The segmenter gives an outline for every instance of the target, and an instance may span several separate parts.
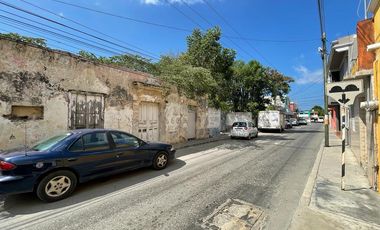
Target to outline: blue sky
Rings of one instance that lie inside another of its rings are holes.
[[[62,23],[119,44],[122,40],[122,47],[115,47],[108,43],[109,51],[99,50],[63,39],[20,23],[15,23],[14,19],[38,26],[50,30],[46,25],[62,29],[58,33],[65,31],[84,37],[84,35],[20,11],[0,4],[0,32],[14,32],[35,37],[39,35],[47,38],[49,46],[60,49],[64,49],[75,53],[80,49],[88,50],[102,56],[111,55],[110,50],[116,53],[128,47],[150,56],[157,57],[164,54],[178,54],[186,49],[186,38],[192,29],[199,27],[206,29],[214,25],[221,26],[224,37],[222,39],[222,45],[237,50],[237,59],[248,61],[254,59],[258,60],[265,65],[270,66],[295,79],[295,83],[291,84],[292,90],[289,95],[292,100],[298,103],[301,109],[310,109],[314,104],[323,105],[322,65],[318,49],[321,45],[320,38],[320,31],[317,7],[317,0],[205,0],[144,0],[58,0],[63,2],[75,4],[96,10],[102,11],[129,18],[134,20],[123,19],[78,8],[52,0],[0,0],[12,5]],[[357,0],[329,0],[324,2],[328,47],[332,41],[339,37],[355,33],[356,22],[364,18],[363,1]],[[63,18],[59,15],[84,25],[112,37],[106,37]],[[25,2],[33,3],[44,10],[37,8]],[[157,24],[172,27],[172,29],[157,25]],[[97,41],[92,37],[86,37],[92,41]],[[132,20],[144,21],[149,23],[136,22]],[[43,11],[48,10],[56,15]],[[33,20],[40,23],[35,25]]]

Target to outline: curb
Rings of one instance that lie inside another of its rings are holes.
[[[309,206],[311,199],[312,193],[314,188],[318,173],[321,162],[324,149],[323,139],[319,150],[317,154],[317,156],[312,169],[309,176],[303,193],[301,197],[297,208],[294,214],[291,222],[288,227],[289,230],[294,225],[295,221],[297,218],[301,213],[303,208]]]
[[[307,182],[303,193],[300,200],[299,206],[307,206],[310,204],[311,198],[311,197],[317,176],[321,162],[324,149],[325,148],[322,142],[314,164],[311,172],[310,173],[309,177]]]

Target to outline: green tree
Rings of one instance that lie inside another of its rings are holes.
[[[24,42],[30,44],[36,45],[42,47],[47,47],[46,42],[46,40],[42,38],[36,38],[25,36],[20,35],[16,33],[8,33],[6,34],[0,33],[0,38],[5,38],[19,41]]]
[[[159,75],[162,80],[169,86],[174,85],[178,88],[179,92],[190,98],[194,99],[198,99],[209,94],[211,92],[217,87],[217,83],[212,76],[210,70],[202,67],[195,67],[185,63],[180,58],[176,57],[167,56],[163,56],[160,61],[157,65],[159,70],[160,70]]]
[[[131,55],[127,54],[123,55],[119,55],[108,57],[96,56],[95,54],[85,51],[81,50],[78,54],[82,57],[97,62],[105,64],[111,64],[113,65],[126,67],[131,69],[156,75],[158,72],[156,65],[149,60],[138,55]]]
[[[263,66],[257,61],[251,61],[247,63],[240,61],[235,61],[233,68],[233,75],[231,87],[232,87],[232,95],[231,99],[233,103],[233,111],[247,111],[252,112],[255,116],[260,110],[264,110],[269,102],[264,96],[271,96],[274,98],[277,96],[283,97],[290,89],[289,85],[293,80],[293,79],[284,75],[273,69]]]
[[[280,96],[283,99],[285,95],[289,93],[290,89],[290,83],[295,82],[293,81],[295,80],[290,77],[286,76],[274,69],[269,67],[267,67],[265,72],[265,76],[267,80],[268,91],[274,99],[276,96]]]
[[[227,110],[231,109],[231,104],[229,100],[231,93],[230,83],[233,72],[232,69],[236,54],[234,50],[223,47],[220,42],[221,35],[221,31],[219,27],[214,27],[203,33],[199,29],[195,29],[190,36],[187,37],[187,49],[180,57],[184,64],[193,66],[194,67],[201,67],[210,71],[212,77],[218,86],[219,87],[209,87],[209,101],[211,106]]]
[[[316,106],[313,106],[312,110],[316,111],[317,113],[318,111],[318,116],[322,116],[326,113],[324,113],[324,109],[320,106],[318,105],[314,105]]]

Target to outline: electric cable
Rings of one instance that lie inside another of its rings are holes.
[[[140,52],[124,46],[120,46],[120,45],[102,38],[80,30],[64,24],[46,17],[40,15],[27,10],[21,8],[11,4],[0,1],[0,4],[4,5],[9,7],[23,12],[34,16],[50,22],[61,26],[72,30],[83,34],[101,41],[111,44],[115,46],[121,47],[127,50],[133,51],[141,54],[141,52]],[[148,55],[144,55],[152,58],[155,58]]]
[[[128,43],[117,38],[104,33],[98,30],[94,29],[79,22],[75,20],[69,18],[65,16],[58,14],[55,13],[45,8],[43,8],[27,1],[25,0],[18,0],[23,2],[41,10],[49,13],[56,16],[64,19],[82,27],[97,33],[114,40],[116,41],[132,47],[146,53],[151,55],[155,57],[159,57],[157,55],[132,44]]]

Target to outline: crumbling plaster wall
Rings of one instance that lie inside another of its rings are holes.
[[[194,106],[197,112],[196,131],[196,138],[208,138],[207,119],[207,107],[203,104],[198,103],[180,96],[174,89],[168,93],[161,88],[159,80],[147,74],[132,71],[93,63],[69,53],[41,48],[5,39],[0,39],[0,50],[1,54],[0,61],[0,149],[4,149],[23,145],[25,141],[25,129],[27,134],[26,143],[30,144],[38,140],[51,136],[70,128],[69,118],[70,92],[90,92],[104,95],[105,100],[104,119],[104,127],[107,128],[123,130],[137,135],[137,124],[139,117],[139,106],[141,102],[153,102],[159,104],[160,140],[172,143],[181,142],[187,140],[187,123],[188,105]],[[39,120],[15,121],[6,116],[11,113],[11,105],[44,106],[44,118]]]
[[[25,124],[27,132],[27,145],[39,139],[50,136],[68,129],[69,125],[69,96],[71,91],[89,92],[101,94],[105,96],[105,128],[114,128],[132,132],[133,110],[133,81],[156,83],[142,74],[96,64],[67,53],[39,48],[17,42],[0,39],[0,50],[2,55],[0,61],[0,149],[23,145],[25,141]],[[36,105],[44,107],[44,118],[40,120],[14,121],[5,116],[10,115],[12,105]]]

